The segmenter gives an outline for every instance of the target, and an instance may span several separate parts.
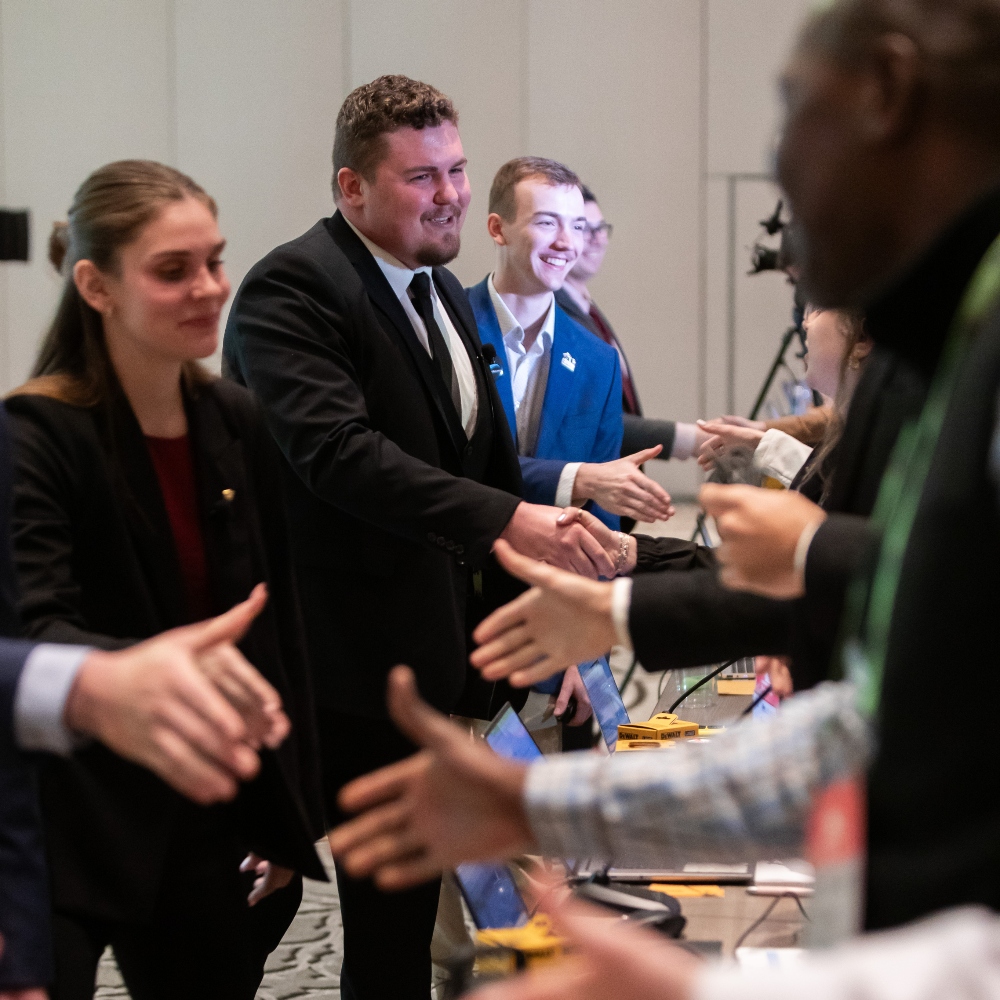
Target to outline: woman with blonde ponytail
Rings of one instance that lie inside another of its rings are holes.
[[[261,774],[224,807],[201,807],[184,800],[156,777],[97,745],[85,746],[70,758],[45,760],[41,770],[41,797],[51,875],[56,974],[52,1000],[87,1000],[93,996],[97,965],[106,945],[112,947],[133,1000],[253,1000],[267,957],[294,916],[301,894],[301,874],[325,877],[311,843],[323,833],[310,693],[296,591],[288,560],[285,513],[275,450],[248,392],[200,367],[217,347],[219,316],[229,293],[214,202],[196,182],[170,167],[146,161],[121,161],[96,170],[77,191],[67,222],[53,228],[50,260],[66,278],[63,293],[30,380],[8,397],[16,466],[13,530],[23,620],[30,637],[114,649],[226,609],[264,581],[271,599],[240,648],[280,693],[294,729],[279,748],[263,748]]]

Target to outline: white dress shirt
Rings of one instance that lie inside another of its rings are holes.
[[[525,332],[497,291],[492,274],[488,277],[488,289],[504,342],[516,418],[518,455],[530,457],[534,455],[539,432],[551,358],[555,321],[555,297],[551,294],[548,308],[540,330],[531,347],[526,350],[524,344]],[[576,475],[582,462],[569,462],[561,473],[554,502],[555,506],[565,507],[571,504]]]
[[[64,725],[63,718],[66,700],[81,665],[91,651],[90,647],[44,643],[33,648],[25,662],[14,697],[13,710],[14,742],[23,751],[45,751],[67,755],[78,745],[78,738]]]
[[[376,245],[355,227],[350,221],[346,220],[353,230],[372,254],[402,306],[413,327],[419,340],[429,355],[433,356],[425,326],[410,297],[408,290],[414,275],[419,272],[425,272],[430,279],[431,296],[435,319],[448,345],[460,392],[462,410],[460,418],[467,437],[471,437],[474,431],[478,414],[478,400],[474,370],[464,343],[439,299],[433,279],[432,268],[425,266],[412,271],[386,251]]]

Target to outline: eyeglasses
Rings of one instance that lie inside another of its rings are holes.
[[[586,240],[591,241],[596,240],[603,236],[604,240],[610,240],[613,232],[613,224],[603,221],[596,225],[586,224]]]

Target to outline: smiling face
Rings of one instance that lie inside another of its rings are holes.
[[[594,278],[601,269],[609,244],[609,237],[607,229],[597,229],[604,221],[603,212],[596,201],[587,201],[584,206],[586,219],[588,226],[582,251],[572,271],[573,278],[585,283]]]
[[[338,204],[345,216],[373,242],[410,268],[443,265],[454,259],[460,250],[460,234],[471,197],[471,191],[466,171],[466,160],[457,128],[449,121],[436,126],[422,129],[401,128],[384,136],[385,152],[370,181],[350,168],[342,167],[337,176],[341,194]]]
[[[504,273],[506,287],[520,295],[535,295],[559,290],[583,250],[586,221],[582,193],[577,186],[554,186],[541,177],[528,177],[518,183],[515,190],[516,214],[512,220],[505,220],[494,212],[488,219],[489,231],[500,248],[500,268]]]
[[[202,201],[190,196],[179,201],[170,201],[118,254],[114,272],[100,272],[89,259],[77,262],[73,276],[83,297],[102,315],[109,351],[114,357],[116,345],[158,362],[183,362],[210,356],[217,347],[220,315],[231,289],[220,258],[225,245],[212,212]]]
[[[837,396],[845,361],[847,340],[842,329],[837,311],[812,309],[807,313],[803,323],[806,334],[806,384],[826,397],[833,398]]]

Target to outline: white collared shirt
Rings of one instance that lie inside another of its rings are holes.
[[[524,456],[533,456],[536,447],[550,362],[555,322],[555,297],[550,295],[549,307],[541,328],[533,344],[526,351],[524,344],[525,332],[497,291],[492,274],[488,277],[488,289],[497,318],[504,343],[512,390],[516,420],[518,453]]]
[[[373,256],[400,302],[419,340],[429,355],[433,356],[424,322],[417,312],[408,292],[413,277],[418,271],[428,274],[435,319],[449,347],[454,371],[457,377],[461,400],[461,421],[467,437],[471,437],[475,429],[478,412],[478,400],[475,375],[471,360],[463,342],[438,296],[431,267],[422,267],[412,271],[386,251],[376,245],[361,232],[345,216],[345,219]]]
[[[530,349],[525,350],[523,329],[497,291],[492,274],[488,277],[488,289],[504,342],[514,401],[518,454],[524,456],[533,456],[537,445],[554,337],[555,317],[555,297],[551,296],[548,310],[540,331]],[[572,505],[575,480],[581,462],[568,462],[561,473],[554,501],[555,506],[566,507]]]

